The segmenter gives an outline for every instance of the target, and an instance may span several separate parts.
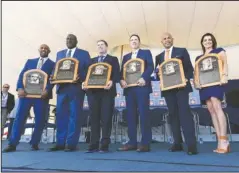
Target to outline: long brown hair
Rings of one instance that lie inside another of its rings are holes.
[[[217,43],[216,39],[213,34],[209,33],[207,33],[203,35],[201,39],[201,46],[204,54],[205,52],[205,46],[204,48],[203,43],[204,37],[209,36],[211,36],[212,41],[213,45],[212,44],[213,49],[217,48]]]

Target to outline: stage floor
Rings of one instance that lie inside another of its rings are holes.
[[[26,143],[20,143],[16,152],[10,153],[2,153],[2,172],[7,171],[74,171],[145,171],[143,172],[152,171],[223,171],[227,172],[234,171],[239,172],[239,142],[233,142],[231,145],[232,152],[228,154],[217,154],[212,152],[216,145],[216,142],[205,142],[202,144],[198,144],[199,155],[189,156],[184,152],[177,152],[173,153],[166,151],[170,145],[167,143],[153,143],[151,147],[152,151],[148,153],[137,153],[136,151],[124,152],[119,152],[115,150],[121,145],[119,144],[112,144],[110,148],[111,152],[107,153],[85,153],[88,144],[83,143],[79,143],[79,150],[75,152],[66,152],[62,151],[56,152],[46,152],[46,149],[53,144],[40,144],[41,151],[30,151],[30,145]],[[2,147],[7,146],[7,141],[2,141]]]

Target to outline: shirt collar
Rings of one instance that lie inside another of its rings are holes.
[[[169,52],[172,52],[173,47],[172,45],[169,49],[165,49],[164,51],[169,50]]]
[[[76,46],[75,48],[69,49],[67,51],[71,50],[73,53],[76,49]]]
[[[43,58],[43,60],[47,60],[48,58],[49,57],[40,57],[41,60]]]
[[[107,55],[107,52],[106,54],[100,55],[97,56],[99,57],[104,57],[104,59]]]
[[[137,54],[139,50],[140,49],[135,49],[137,50],[133,50],[132,53],[133,54]]]

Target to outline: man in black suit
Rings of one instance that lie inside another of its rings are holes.
[[[107,63],[112,66],[112,71],[110,76],[110,80],[107,85],[104,89],[88,89],[88,95],[90,96],[91,100],[89,104],[91,112],[91,134],[90,143],[88,148],[88,152],[96,152],[98,151],[103,152],[107,152],[109,147],[112,124],[112,119],[114,108],[116,92],[116,85],[119,81],[119,77],[120,71],[119,63],[117,57],[112,56],[107,53],[108,43],[104,40],[99,40],[97,43],[98,50],[100,55],[94,58],[93,57],[91,64],[94,64],[100,62]],[[100,141],[100,137],[101,131],[100,127],[102,127],[102,133],[101,142]],[[82,88],[85,89],[85,83],[83,83]],[[102,144],[99,146],[100,143]]]
[[[4,126],[7,120],[7,117],[10,112],[11,112],[15,105],[15,100],[14,95],[8,92],[10,87],[10,85],[6,84],[4,84],[2,90],[1,95],[2,93],[1,111],[2,109],[2,132],[1,136],[3,136]]]
[[[162,92],[162,96],[165,97],[169,112],[169,119],[171,126],[173,134],[174,142],[173,146],[168,150],[172,152],[179,151],[183,150],[182,143],[182,139],[180,127],[181,126],[183,131],[186,143],[188,147],[188,154],[190,155],[197,154],[197,150],[196,143],[197,145],[195,134],[195,129],[194,125],[193,116],[190,109],[189,102],[189,93],[193,91],[190,83],[190,79],[193,78],[193,72],[194,70],[190,58],[188,51],[184,48],[173,47],[173,39],[171,33],[164,33],[161,41],[165,49],[162,53],[156,56],[156,61],[155,68],[157,68],[166,60],[172,58],[176,58],[181,60],[183,65],[184,73],[187,80],[187,84],[184,88],[180,88],[168,90]]]

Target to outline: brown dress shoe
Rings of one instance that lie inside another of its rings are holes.
[[[150,151],[150,147],[148,145],[144,145],[139,147],[138,146],[137,152],[149,152]]]
[[[39,148],[38,145],[32,145],[31,148],[32,151],[36,151],[40,149]]]
[[[119,150],[117,151],[128,151],[137,150],[137,146],[129,145],[130,144],[126,144],[121,147],[117,149]]]

